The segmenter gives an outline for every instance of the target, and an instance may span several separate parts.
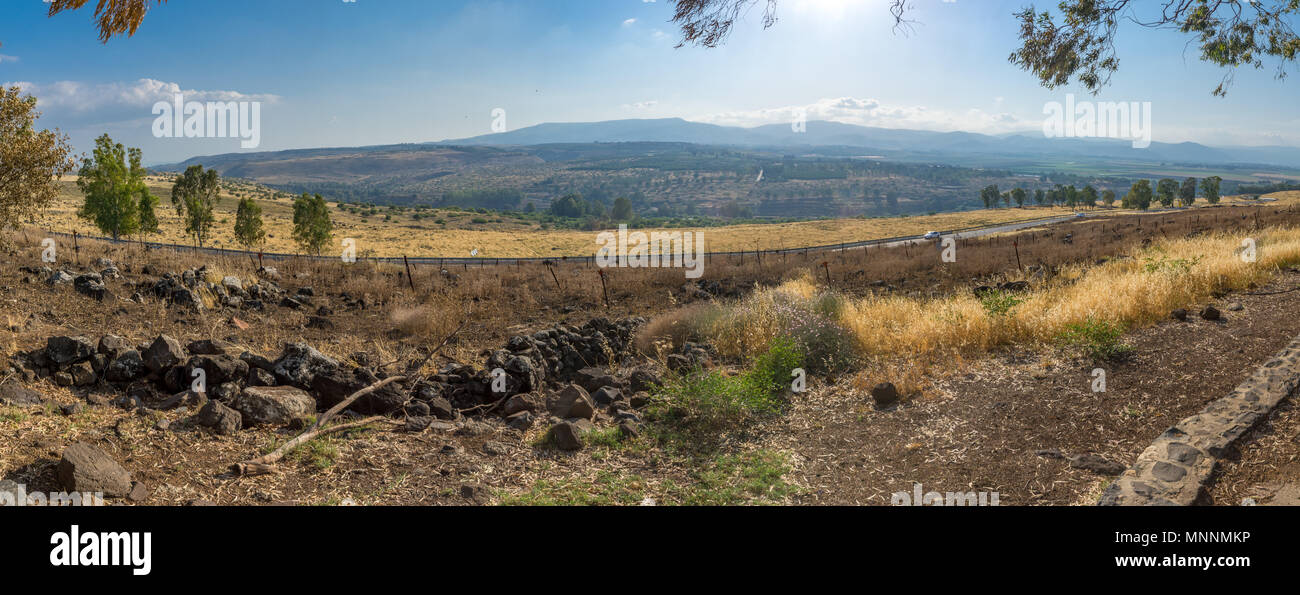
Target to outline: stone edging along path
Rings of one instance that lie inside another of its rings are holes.
[[[1300,336],[1268,361],[1229,395],[1209,404],[1199,413],[1179,422],[1159,436],[1138,458],[1135,464],[1106,489],[1097,504],[1103,506],[1126,505],[1191,505],[1197,503],[1213,477],[1219,463],[1239,440],[1245,436],[1276,407],[1300,387]]]

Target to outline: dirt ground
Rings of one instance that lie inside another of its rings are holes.
[[[922,485],[925,491],[997,491],[1002,505],[1084,505],[1094,503],[1109,477],[1074,467],[1063,457],[1092,454],[1126,467],[1163,429],[1224,395],[1300,332],[1299,291],[1264,295],[1231,294],[1217,300],[1226,321],[1168,321],[1127,335],[1135,354],[1123,363],[1101,366],[1049,346],[1015,348],[976,361],[956,362],[930,393],[890,410],[875,411],[865,390],[847,380],[798,396],[789,412],[728,445],[731,452],[777,452],[789,454],[788,486],[768,494],[751,493],[738,500],[724,486],[747,478],[716,461],[705,464],[660,450],[645,440],[563,454],[540,444],[545,423],[521,433],[496,421],[467,423],[455,430],[410,433],[386,426],[338,435],[294,454],[281,474],[240,479],[226,471],[230,464],[268,452],[296,434],[291,430],[251,429],[227,438],[191,429],[186,415],[175,412],[134,413],[109,406],[88,406],[68,416],[59,407],[116,396],[61,388],[44,381],[35,387],[53,402],[43,408],[0,408],[0,476],[38,490],[55,491],[58,458],[67,446],[82,439],[103,448],[149,488],[143,505],[181,505],[194,502],[230,505],[444,505],[571,502],[604,504],[753,502],[819,505],[888,505],[891,494]],[[232,313],[251,325],[246,331],[231,326],[231,313],[191,315],[155,303],[93,302],[66,286],[52,290],[10,264],[0,269],[1,356],[35,348],[53,335],[118,333],[137,343],[168,332],[182,341],[220,337],[272,358],[286,341],[305,341],[339,357],[362,350],[383,361],[400,359],[414,343],[393,335],[392,309],[404,303],[396,292],[387,307],[337,313],[331,331],[305,327],[309,312]],[[1223,473],[1212,494],[1215,504],[1235,504],[1249,496],[1265,503],[1284,500],[1300,474],[1300,414],[1284,406]],[[540,296],[527,307],[507,307],[506,282],[496,278],[492,290],[470,298],[493,317],[473,322],[450,352],[466,363],[515,333],[582,321],[603,311],[593,303],[568,311]],[[1284,271],[1260,294],[1300,287],[1300,271]],[[617,315],[657,313],[654,309],[615,294]],[[339,307],[337,289],[317,284],[318,304]],[[1143,237],[1127,230],[1124,240],[1087,255],[1092,259]],[[1099,366],[1106,371],[1106,393],[1094,393],[1092,371]],[[1035,231],[1039,244],[1027,243],[1028,250],[1048,251],[1052,232]],[[1179,232],[1195,232],[1201,224],[1197,214],[1168,216],[1190,220]],[[991,259],[1005,256],[1005,241],[989,244]],[[313,283],[310,277],[282,282],[286,290]],[[1105,234],[1071,225],[1081,239]],[[1115,222],[1099,231],[1120,236]],[[1062,457],[1035,454],[1055,449]],[[536,498],[539,484],[550,488]]]
[[[1094,503],[1109,478],[1071,466],[1069,460],[1035,453],[1053,449],[1065,455],[1094,454],[1127,467],[1163,430],[1229,392],[1300,333],[1300,290],[1271,296],[1229,294],[1217,302],[1227,320],[1210,323],[1193,314],[1186,323],[1172,320],[1128,334],[1126,342],[1135,348],[1130,360],[1101,367],[1088,360],[1060,357],[1052,348],[1012,350],[969,365],[960,373],[938,382],[937,393],[883,412],[874,409],[870,395],[847,385],[813,393],[773,429],[767,443],[797,452],[802,462],[799,472],[809,489],[803,503],[835,505],[888,504],[893,492],[912,492],[916,482],[930,492],[997,491],[1002,505],[1085,505]],[[1247,449],[1246,462],[1225,473],[1216,501],[1231,500],[1258,484],[1300,479],[1296,414],[1290,408],[1273,419],[1274,437],[1259,440]],[[1300,271],[1286,271],[1260,293],[1300,287]],[[1093,393],[1094,369],[1106,371],[1106,393]],[[1240,312],[1226,310],[1234,301],[1244,306]]]

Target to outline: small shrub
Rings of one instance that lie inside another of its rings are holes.
[[[1008,315],[1013,309],[1024,301],[1012,294],[1000,290],[996,290],[983,295],[980,299],[982,305],[989,316],[994,317],[999,317]]]
[[[1087,321],[1069,325],[1057,338],[1065,345],[1081,349],[1091,358],[1102,361],[1123,359],[1132,353],[1132,347],[1120,341],[1125,329],[1122,324],[1096,320],[1089,317]]]
[[[779,413],[786,406],[785,393],[790,384],[792,370],[803,366],[804,356],[795,343],[785,339],[774,340],[768,351],[756,358],[751,370],[730,377],[716,371],[705,372],[697,370],[669,378],[653,393],[653,404],[648,413],[652,422],[652,431],[665,442],[692,450],[707,450],[717,445],[722,436],[728,432],[742,430],[746,424],[760,417]]]

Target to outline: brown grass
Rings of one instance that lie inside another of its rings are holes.
[[[538,224],[507,221],[475,225],[474,218],[484,217],[493,221],[497,216],[439,209],[436,216],[446,221],[445,225],[436,224],[434,216],[415,221],[409,213],[395,214],[392,222],[382,221],[384,214],[368,218],[341,211],[331,202],[330,214],[335,224],[333,251],[341,250],[342,238],[356,238],[359,256],[394,257],[398,256],[467,257],[475,250],[484,259],[594,254],[597,249],[596,232],[561,230],[540,230]],[[879,219],[842,219],[675,230],[703,232],[707,251],[722,252],[787,249],[922,234],[927,232],[1008,223],[1070,214],[1077,210],[1063,207],[1026,207]],[[231,192],[251,194],[262,207],[267,237],[265,252],[297,253],[299,249],[292,240],[292,199],[267,199],[271,190],[236,184],[225,193],[215,212],[217,221],[210,246],[240,249],[232,234],[238,200]],[[65,179],[52,207],[40,219],[40,228],[67,233],[100,235],[90,223],[75,217],[83,200],[74,183]],[[158,209],[161,233],[149,237],[150,241],[187,245],[192,241],[183,234],[180,220],[169,201],[171,184],[164,178],[149,178],[150,189],[161,199]],[[1286,205],[1300,203],[1300,191],[1268,195]],[[1134,212],[1117,209],[1097,209],[1095,216],[1129,215]],[[1224,204],[1249,203],[1230,196]]]

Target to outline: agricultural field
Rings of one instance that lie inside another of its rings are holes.
[[[543,224],[513,214],[445,208],[418,211],[400,207],[378,207],[375,215],[338,209],[338,203],[330,203],[336,244],[344,238],[356,238],[358,255],[380,257],[469,257],[474,253],[484,259],[574,256],[589,256],[597,251],[596,231],[541,229]],[[701,231],[704,235],[707,252],[728,252],[779,249],[829,245],[1009,223],[1068,215],[1078,211],[1063,207],[1030,206],[898,217],[833,219],[699,228],[675,228],[671,231]],[[224,181],[222,200],[216,207],[216,223],[211,247],[237,248],[232,237],[235,212],[240,196],[252,196],[261,205],[268,238],[263,252],[295,253],[299,251],[292,238],[292,195],[241,180]],[[39,229],[94,236],[99,234],[92,224],[75,216],[83,200],[74,180],[64,179],[57,202],[40,217]],[[193,243],[183,232],[178,215],[170,203],[171,183],[167,177],[153,176],[148,179],[149,188],[160,199],[158,212],[161,233],[149,236],[148,241],[183,245]],[[1281,204],[1300,203],[1300,190],[1269,195]],[[1090,208],[1089,216],[1111,216],[1129,213],[1121,209]],[[1251,202],[1235,197],[1226,197],[1222,204],[1246,204]]]

